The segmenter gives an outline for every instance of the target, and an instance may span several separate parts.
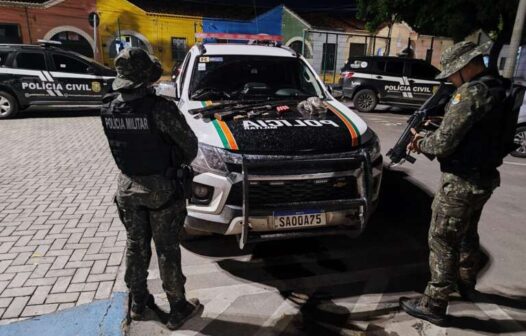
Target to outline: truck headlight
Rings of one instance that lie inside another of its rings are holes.
[[[381,155],[381,148],[380,144],[379,139],[375,134],[368,145],[365,149],[369,154],[372,163],[373,162]]]
[[[199,145],[198,152],[195,159],[193,160],[192,165],[196,171],[201,173],[206,172],[213,172],[218,173],[223,175],[227,173],[227,168],[225,163],[225,159],[226,155],[224,150],[219,148],[207,145],[200,143]]]

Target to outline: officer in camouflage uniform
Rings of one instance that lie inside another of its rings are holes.
[[[198,300],[186,300],[184,286],[185,280],[181,268],[181,255],[179,245],[179,233],[182,228],[186,214],[185,201],[179,182],[176,178],[182,164],[189,164],[197,154],[197,140],[175,103],[164,98],[156,96],[151,84],[160,78],[162,71],[159,61],[139,48],[126,48],[115,59],[117,76],[113,84],[114,93],[105,97],[101,113],[103,125],[113,156],[121,172],[119,177],[116,201],[121,219],[127,231],[127,247],[125,280],[131,295],[130,318],[140,320],[143,316],[146,306],[154,307],[153,298],[149,293],[147,287],[148,268],[151,256],[151,238],[154,240],[159,263],[160,274],[171,308],[167,328],[177,329],[200,308]]]
[[[440,162],[442,174],[441,184],[432,204],[432,217],[429,234],[431,280],[428,284],[424,296],[414,299],[400,298],[400,305],[409,314],[439,325],[445,323],[449,294],[457,290],[465,297],[474,290],[477,274],[488,259],[480,250],[477,228],[483,207],[490,197],[493,191],[501,183],[497,167],[501,165],[504,152],[503,147],[503,102],[506,96],[507,84],[504,79],[491,73],[485,68],[482,56],[488,52],[491,45],[485,44],[478,47],[470,42],[460,42],[447,49],[440,60],[444,70],[438,75],[437,79],[448,78],[457,88],[446,108],[442,123],[436,131],[424,137],[416,133],[408,149],[414,151],[436,156]]]

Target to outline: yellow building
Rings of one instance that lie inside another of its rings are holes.
[[[115,57],[120,49],[126,46],[136,46],[144,48],[158,57],[163,65],[165,73],[169,73],[173,64],[181,61],[184,57],[189,46],[195,44],[195,33],[202,30],[202,17],[185,16],[148,12],[125,0],[97,0],[97,11],[100,15],[99,38],[99,50],[102,51],[103,62],[108,65],[112,65]]]

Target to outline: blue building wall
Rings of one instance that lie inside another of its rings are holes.
[[[208,33],[229,33],[252,34],[261,34],[259,33],[274,35],[282,35],[282,28],[283,6],[280,5],[268,11],[249,21],[238,21],[225,19],[203,18],[203,32]]]

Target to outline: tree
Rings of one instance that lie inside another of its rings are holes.
[[[381,25],[404,21],[419,33],[429,35],[434,35],[451,37],[456,42],[463,40],[466,36],[479,29],[489,33],[494,42],[490,55],[490,68],[496,68],[498,56],[505,42],[510,39],[519,0],[429,0],[425,1],[419,0],[357,0],[358,10],[358,17],[366,21],[368,30],[373,31],[377,30]]]

